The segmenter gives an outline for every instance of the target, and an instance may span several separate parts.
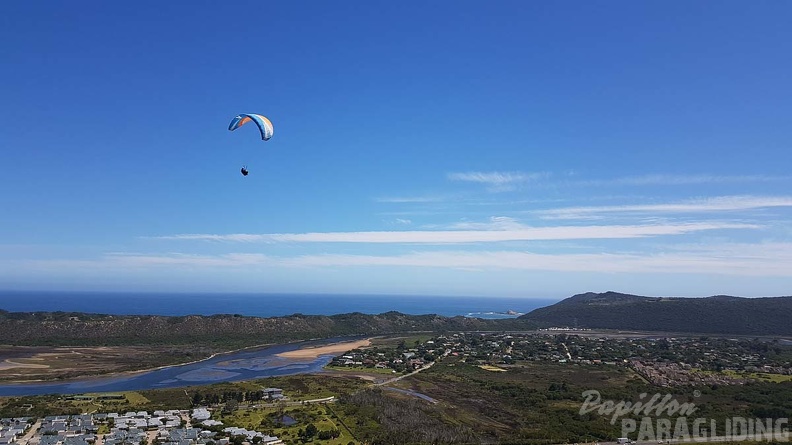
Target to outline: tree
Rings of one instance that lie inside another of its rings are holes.
[[[286,404],[285,400],[281,399],[279,399],[276,404],[278,415],[278,419],[281,421],[285,413]]]
[[[234,412],[238,407],[239,403],[237,400],[232,398],[232,399],[227,400],[227,401],[222,411],[223,414],[230,414]]]
[[[307,438],[311,438],[315,436],[318,432],[318,428],[312,423],[306,427],[305,431],[305,435]]]

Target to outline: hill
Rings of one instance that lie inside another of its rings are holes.
[[[660,297],[646,297],[609,291],[604,293],[587,293],[575,295],[551,306],[537,309],[518,318],[546,327],[555,326],[608,329],[725,334],[736,335],[792,335],[792,297],[745,298],[721,295],[702,298]]]
[[[70,345],[74,346],[164,344],[197,344],[242,346],[351,335],[375,335],[417,331],[452,331],[530,329],[534,327],[526,319],[490,320],[461,317],[445,317],[437,315],[407,315],[397,312],[389,312],[376,315],[353,313],[328,316],[319,316],[296,314],[290,316],[265,318],[234,315],[192,316],[127,316],[58,312],[9,312],[0,310],[0,343],[10,345]]]

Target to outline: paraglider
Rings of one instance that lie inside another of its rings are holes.
[[[264,116],[256,114],[238,114],[231,122],[229,126],[229,131],[233,131],[245,124],[252,121],[257,125],[260,131],[262,140],[267,141],[273,136],[274,129],[272,123]]]
[[[250,122],[255,123],[260,132],[262,140],[267,141],[273,136],[274,130],[273,126],[270,120],[264,116],[257,114],[240,114],[233,118],[228,128],[231,132]],[[243,176],[247,176],[249,173],[245,165],[239,170]]]

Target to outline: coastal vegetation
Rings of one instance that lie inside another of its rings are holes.
[[[200,345],[207,348],[226,350],[270,343],[283,343],[292,341],[355,335],[378,335],[395,333],[524,329],[533,329],[532,323],[518,319],[494,320],[463,317],[447,317],[436,315],[409,315],[393,312],[374,315],[355,313],[328,316],[295,314],[290,316],[265,318],[236,315],[190,316],[124,316],[58,312],[14,313],[0,310],[0,334],[3,344],[22,346],[117,346],[140,345]]]
[[[553,305],[536,309],[518,318],[545,327],[556,326],[586,328],[737,335],[792,335],[792,297],[744,298],[725,296],[698,298],[645,297],[614,292],[596,293],[590,292],[573,296]]]

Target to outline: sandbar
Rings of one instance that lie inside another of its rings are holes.
[[[42,364],[22,363],[14,362],[10,360],[5,360],[0,363],[0,370],[3,370],[17,368],[42,369],[50,368],[50,366]]]
[[[354,349],[370,346],[372,341],[369,339],[365,339],[352,342],[342,342],[323,346],[302,348],[277,354],[278,357],[285,358],[314,359],[324,355],[342,353]]]

